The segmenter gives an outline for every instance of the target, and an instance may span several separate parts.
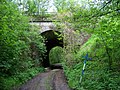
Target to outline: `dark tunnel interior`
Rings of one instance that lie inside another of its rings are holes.
[[[43,66],[46,67],[50,67],[49,57],[49,53],[52,48],[56,46],[60,46],[63,47],[63,39],[59,40],[58,41],[58,37],[61,33],[57,31],[50,30],[42,33],[41,34],[42,36],[46,38],[46,42],[45,43],[47,50],[46,54],[46,58],[44,58],[43,62]],[[58,35],[55,34],[56,32],[57,34]]]

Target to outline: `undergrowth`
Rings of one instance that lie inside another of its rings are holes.
[[[49,57],[50,64],[61,63],[62,61],[63,48],[59,46],[57,46],[55,47],[50,50]]]
[[[120,71],[119,67],[115,61],[112,67],[116,67],[111,70],[109,70],[107,61],[105,61],[109,58],[106,55],[105,51],[102,47],[102,44],[100,43],[98,43],[98,38],[96,36],[92,36],[80,49],[79,52],[75,53],[72,54],[74,59],[74,63],[71,65],[66,64],[66,62],[63,62],[63,66],[65,74],[67,77],[69,86],[74,90],[120,90]],[[89,58],[93,58],[91,59],[93,60],[87,61],[84,74],[82,80],[81,84],[80,81],[80,77],[81,77],[84,59],[83,57],[88,53]]]
[[[4,77],[0,77],[0,90],[12,90],[19,87],[22,83],[23,84],[32,78],[36,75],[41,72],[44,72],[44,68],[42,67],[33,67],[35,68],[31,68],[25,71],[12,76]]]

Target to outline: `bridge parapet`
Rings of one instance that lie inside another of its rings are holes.
[[[54,23],[51,21],[52,22],[47,22],[41,21],[43,22],[30,22],[31,25],[35,25],[40,27],[40,33],[41,33],[51,30],[57,30],[54,28],[56,28]]]

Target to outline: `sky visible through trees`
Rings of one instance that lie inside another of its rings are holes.
[[[75,90],[120,90],[120,31],[120,0],[1,0],[0,3],[0,69],[0,90],[8,90],[14,86],[20,85],[40,72],[44,71],[42,64],[43,59],[46,55],[45,56],[46,51],[45,40],[39,33],[40,28],[36,26],[28,24],[30,19],[34,20],[35,17],[40,20],[45,20],[46,18],[50,18],[50,20],[58,21],[63,23],[54,22],[56,28],[61,32],[65,31],[65,33],[61,35],[65,38],[63,39],[64,45],[64,55],[60,55],[60,59],[61,59],[64,71],[68,81],[68,85]],[[93,59],[87,62],[86,69],[85,73],[82,80],[83,80],[81,84],[79,82],[80,77],[84,59],[82,58],[87,54]],[[51,57],[56,58],[52,56],[59,51],[53,49]],[[55,12],[55,15],[51,14],[45,14],[48,12]],[[86,38],[83,37],[88,37]]]

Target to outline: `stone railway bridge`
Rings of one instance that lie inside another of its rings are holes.
[[[60,41],[58,38],[59,35],[61,34],[60,29],[57,28],[54,22],[55,21],[33,21],[29,23],[32,25],[36,25],[40,27],[40,34],[44,37],[46,38],[46,42],[45,43],[47,48],[47,52],[46,54],[47,56],[45,60],[43,60],[43,65],[44,67],[48,67],[50,66],[49,57],[49,53],[52,48],[56,46],[58,46],[63,47],[63,37],[60,38],[62,38]],[[75,34],[74,30],[73,29],[69,29],[69,27],[67,27],[66,29],[65,27],[63,34],[64,32],[65,37],[64,40],[66,45],[71,45],[70,49],[69,47],[67,51],[71,51],[70,50],[72,51],[72,47],[74,49],[75,47],[79,47],[87,41],[90,36],[90,35],[84,32],[80,32],[79,34]],[[57,23],[60,24],[62,23],[58,21]],[[57,35],[55,34],[56,32],[57,34]]]
[[[49,57],[49,53],[52,48],[56,46],[64,47],[63,46],[63,40],[58,40],[58,36],[60,34],[61,34],[59,30],[56,30],[56,29],[55,25],[53,21],[33,21],[29,23],[32,25],[36,25],[40,27],[40,33],[43,37],[47,38],[46,39],[45,43],[47,48],[47,52],[46,55],[47,55],[45,60],[43,60],[43,66],[45,67],[49,67],[50,66]],[[56,32],[58,35],[55,34]]]

